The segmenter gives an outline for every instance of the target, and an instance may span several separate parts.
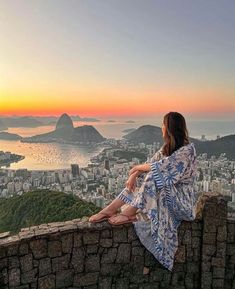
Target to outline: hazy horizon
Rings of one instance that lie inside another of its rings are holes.
[[[155,121],[153,120],[158,120],[163,119],[164,114],[152,116],[153,117],[146,115],[134,115],[136,116],[131,115],[123,116],[112,115],[106,116],[94,115],[86,114],[88,115],[80,114],[67,114],[71,117],[80,117],[81,119],[86,118],[91,119],[93,118],[98,120],[117,121],[122,120],[124,121],[141,120],[145,119]],[[235,123],[235,114],[231,116],[224,117],[220,119],[220,118],[213,116],[207,118],[204,116],[188,116],[185,114],[182,115],[185,117],[186,121],[223,121],[234,121]],[[0,118],[12,118],[17,117],[48,118],[58,118],[64,113],[60,113],[60,114],[37,115],[29,114],[0,114]],[[89,120],[86,122],[94,122]]]

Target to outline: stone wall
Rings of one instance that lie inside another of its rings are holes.
[[[34,288],[45,289],[53,288],[88,289],[121,289],[130,288],[135,289],[174,288],[178,289],[191,288],[199,289],[220,288],[235,288],[235,272],[234,268],[235,258],[235,222],[226,219],[227,211],[227,203],[220,197],[211,197],[206,202],[202,214],[202,218],[198,218],[192,222],[183,221],[178,231],[179,245],[175,258],[174,267],[172,273],[164,268],[140,243],[131,224],[113,227],[106,222],[98,224],[91,224],[86,221],[78,219],[60,223],[51,223],[22,229],[18,235],[12,236],[0,235],[0,289],[30,289]]]
[[[235,221],[233,220],[227,220],[227,244],[226,257],[225,276],[225,287],[223,288],[228,289],[235,288]]]

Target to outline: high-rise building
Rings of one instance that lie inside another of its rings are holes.
[[[217,193],[221,193],[222,187],[221,182],[217,180],[212,180],[212,192]]]
[[[210,186],[210,182],[206,180],[204,180],[203,183],[203,191],[205,192],[209,192]]]
[[[73,176],[75,178],[79,176],[79,165],[77,164],[71,164],[72,177]]]
[[[104,161],[104,167],[106,170],[110,170],[110,166],[109,161],[110,160],[106,159]]]

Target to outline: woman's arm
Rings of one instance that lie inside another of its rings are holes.
[[[152,162],[160,160],[162,157],[162,146],[152,157],[150,160],[151,161],[146,161],[145,163],[138,165],[135,166],[130,170],[129,175],[131,175],[133,173],[137,173],[137,177],[144,172],[149,172],[151,170],[151,166],[150,165]]]
[[[137,174],[137,176],[144,172],[147,172],[151,170],[151,165],[148,163],[144,163],[146,164],[142,164],[134,166],[129,172],[129,176],[130,175],[134,174],[132,173]]]

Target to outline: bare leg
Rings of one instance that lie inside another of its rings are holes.
[[[97,214],[93,215],[89,218],[89,221],[95,221],[100,219],[104,216],[102,214],[98,214],[101,213],[107,214],[107,216],[111,216],[110,217],[115,214],[120,207],[126,203],[120,199],[117,198],[111,202],[108,206],[103,209]]]
[[[129,205],[123,210],[122,210],[121,214],[118,214],[113,216],[109,218],[109,222],[110,220],[111,224],[113,224],[121,222],[125,222],[131,220],[133,220],[133,222],[136,218],[136,213],[138,209],[139,208],[134,207],[130,205]]]
[[[132,216],[136,214],[136,211],[139,209],[130,205],[129,205],[121,212],[124,214],[128,216]]]

